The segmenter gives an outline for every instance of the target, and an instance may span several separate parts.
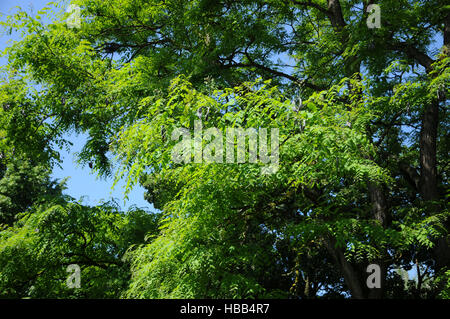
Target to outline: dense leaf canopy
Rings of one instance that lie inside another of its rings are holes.
[[[64,13],[66,3],[52,4],[34,16],[20,10],[3,21],[5,31],[20,32],[23,36],[4,51],[8,59],[0,89],[0,220],[0,297],[248,298],[438,298],[450,297],[450,226],[448,205],[450,57],[450,8],[444,0],[379,0],[381,27],[368,28],[368,7],[374,1],[296,0],[191,1],[171,0],[76,0],[71,3],[80,8],[81,24],[75,27],[66,22],[72,13]],[[138,183],[146,188],[145,198],[158,210],[154,214],[138,210],[122,212],[113,202],[90,208],[61,193],[65,184],[50,179],[50,171],[59,161],[58,147],[71,147],[65,136],[73,131],[89,136],[78,158],[81,164],[92,163],[92,168],[101,175],[127,178],[126,193]],[[229,129],[279,130],[278,165],[275,170],[259,162],[173,161],[178,142],[172,138],[179,128],[191,133],[200,121],[203,129],[214,128],[225,137]],[[65,286],[67,264],[82,265],[82,286],[74,291]],[[379,264],[382,276],[380,288],[370,289],[366,284],[368,264]],[[407,278],[412,267],[416,278]]]

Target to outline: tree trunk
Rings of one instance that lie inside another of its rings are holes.
[[[345,282],[351,292],[352,298],[357,299],[365,299],[364,289],[363,289],[358,273],[351,264],[347,261],[341,248],[336,247],[336,241],[333,237],[325,240],[326,247],[330,254],[332,255],[340,269],[344,277]]]
[[[372,205],[372,212],[374,219],[378,221],[383,228],[387,228],[391,224],[391,219],[389,213],[388,206],[384,191],[381,185],[378,185],[370,181],[368,184],[369,195]],[[383,256],[380,258],[372,262],[380,266],[381,276],[381,282],[380,288],[371,288],[368,297],[371,299],[380,299],[384,297],[385,288],[387,272],[387,265],[383,260]]]
[[[438,200],[439,196],[437,184],[437,166],[436,153],[437,131],[439,119],[438,117],[439,109],[439,104],[438,100],[433,100],[425,109],[422,119],[422,123],[420,135],[420,169],[421,175],[420,190],[424,201],[429,201]]]

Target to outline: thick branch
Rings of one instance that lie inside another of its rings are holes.
[[[446,15],[446,16],[444,19],[444,29],[443,36],[444,44],[443,53],[448,56],[450,56],[450,13]]]
[[[282,77],[297,83],[302,86],[304,86],[310,88],[315,91],[321,91],[325,89],[325,88],[312,83],[308,82],[305,80],[301,80],[298,78],[292,75],[276,70],[272,69],[268,67],[258,63],[250,59],[248,55],[247,54],[247,58],[249,58],[249,63],[238,63],[222,64],[222,67],[227,68],[240,67],[247,68],[251,67],[255,67],[268,73],[272,74],[276,76]]]
[[[406,181],[411,185],[416,192],[420,192],[420,176],[416,169],[413,167],[405,163],[400,163],[399,166],[401,174],[405,177]]]
[[[352,298],[359,299],[364,299],[365,297],[359,278],[357,271],[353,267],[346,259],[343,252],[341,248],[336,247],[336,242],[335,238],[325,239],[325,244],[328,251],[332,255],[336,262],[339,266],[343,274],[346,283],[352,295]]]
[[[435,61],[426,54],[409,44],[404,42],[399,42],[395,43],[388,43],[388,48],[394,50],[402,52],[408,56],[408,57],[413,59],[416,61],[425,68],[426,72],[429,73],[432,69],[432,65]]]
[[[332,14],[329,11],[318,4],[311,1],[298,1],[292,0],[289,2],[291,2],[296,5],[301,6],[309,7],[314,8],[326,15],[329,16]]]
[[[346,26],[346,22],[345,22],[343,17],[341,5],[339,0],[328,0],[328,11],[332,14],[329,17],[332,24],[334,28],[340,29]]]

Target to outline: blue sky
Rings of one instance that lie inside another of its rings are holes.
[[[55,167],[53,173],[53,177],[59,179],[69,177],[67,184],[68,188],[66,191],[67,194],[77,199],[84,197],[84,204],[94,205],[112,198],[117,199],[122,208],[126,209],[133,205],[144,208],[153,209],[152,205],[143,199],[144,190],[141,186],[136,185],[129,195],[129,200],[125,201],[123,193],[125,182],[121,180],[112,191],[111,187],[114,180],[110,179],[101,179],[97,178],[96,174],[92,174],[89,167],[82,167],[77,165],[75,161],[75,153],[80,151],[84,144],[86,139],[86,135],[67,135],[66,138],[71,141],[73,145],[69,153],[61,149],[61,156],[64,160],[61,164],[62,168]],[[45,6],[51,0],[22,0],[8,1],[0,0],[0,10],[3,20],[5,15],[10,14],[12,9],[17,5],[28,12],[33,12],[34,14]],[[8,44],[8,40],[19,40],[17,35],[8,36],[1,32],[0,35],[0,50],[3,50]],[[3,56],[0,60],[0,65],[6,65],[7,61]]]

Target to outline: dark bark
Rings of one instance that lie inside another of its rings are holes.
[[[381,185],[378,185],[373,182],[369,182],[368,184],[369,196],[371,201],[373,218],[378,221],[379,221],[383,228],[389,227],[390,222],[390,218],[388,210],[388,206],[384,190]]]
[[[383,228],[388,228],[391,222],[391,218],[389,212],[385,191],[382,186],[377,184],[373,182],[368,183],[369,196],[372,206],[372,214],[374,219],[378,221]],[[384,297],[386,283],[387,267],[386,263],[382,260],[384,256],[382,256],[378,259],[373,261],[372,262],[380,266],[381,274],[380,288],[374,288],[370,289],[368,296],[371,299],[379,299]],[[387,252],[384,253],[387,255]]]
[[[401,174],[416,193],[420,193],[420,176],[416,169],[408,164],[403,162],[404,163],[399,163],[399,167],[400,171]]]
[[[423,114],[420,138],[420,153],[421,175],[421,195],[424,201],[432,201],[431,205],[427,205],[427,208],[433,212],[439,211],[443,208],[437,203],[440,199],[438,184],[437,163],[437,137],[439,121],[439,103],[446,100],[445,96],[441,96],[432,101],[425,109]],[[435,270],[439,272],[442,268],[450,268],[450,237],[447,235],[437,241],[433,251],[436,261]],[[450,14],[446,14],[443,18],[444,29],[443,32],[443,44],[442,53],[447,56],[450,56]],[[445,224],[448,232],[450,229],[450,221],[446,219]]]
[[[436,153],[437,133],[439,118],[438,119],[439,109],[439,105],[436,99],[425,108],[422,118],[422,123],[420,135],[420,189],[423,200],[428,201],[438,200],[439,196],[437,182],[437,164]]]
[[[329,16],[331,24],[337,29],[341,29],[346,26],[346,22],[345,22],[343,17],[341,5],[339,0],[328,0],[328,10],[331,14]]]
[[[444,39],[443,53],[448,56],[450,56],[450,14],[446,14],[448,15],[444,18],[444,24],[443,41]]]
[[[329,252],[332,256],[339,267],[344,277],[345,282],[351,292],[352,298],[357,299],[364,299],[366,298],[362,284],[359,276],[357,271],[352,264],[347,261],[341,248],[336,246],[336,240],[333,238],[329,238],[325,240],[326,247]]]
[[[404,42],[400,42],[390,43],[388,41],[387,45],[388,49],[401,52],[405,54],[408,57],[415,60],[417,63],[424,67],[427,73],[431,71],[432,69],[432,65],[435,61],[432,59],[426,54],[419,50],[415,47],[414,46]]]
[[[442,210],[438,202],[440,198],[438,186],[437,163],[437,154],[436,150],[438,126],[439,122],[439,100],[433,100],[424,110],[420,135],[420,162],[421,166],[420,187],[420,192],[423,200],[425,201],[427,212],[431,214]],[[433,250],[436,262],[435,269],[437,272],[446,267],[450,267],[450,243],[447,235],[442,238],[438,239]],[[449,229],[448,220],[446,222],[447,231]]]
[[[422,118],[420,137],[420,174],[420,192],[423,200],[432,203],[427,203],[427,208],[431,213],[440,211],[443,208],[437,203],[440,199],[438,184],[437,161],[437,139],[439,120],[439,108],[440,98],[432,99],[430,104],[425,107]],[[435,269],[438,273],[443,269],[450,268],[450,239],[447,235],[442,238],[438,239],[433,250],[436,262]],[[442,51],[444,55],[450,55],[450,14],[446,14],[443,19],[444,26],[443,35],[443,46]],[[448,219],[445,223],[448,232],[450,228],[450,224]],[[441,101],[446,99],[441,97]]]
[[[292,3],[298,6],[307,7],[313,8],[321,12],[327,16],[331,23],[334,28],[339,30],[346,26],[346,23],[343,17],[341,6],[339,0],[328,0],[327,7],[328,8],[324,8],[320,5],[311,1],[299,1],[291,0]]]

